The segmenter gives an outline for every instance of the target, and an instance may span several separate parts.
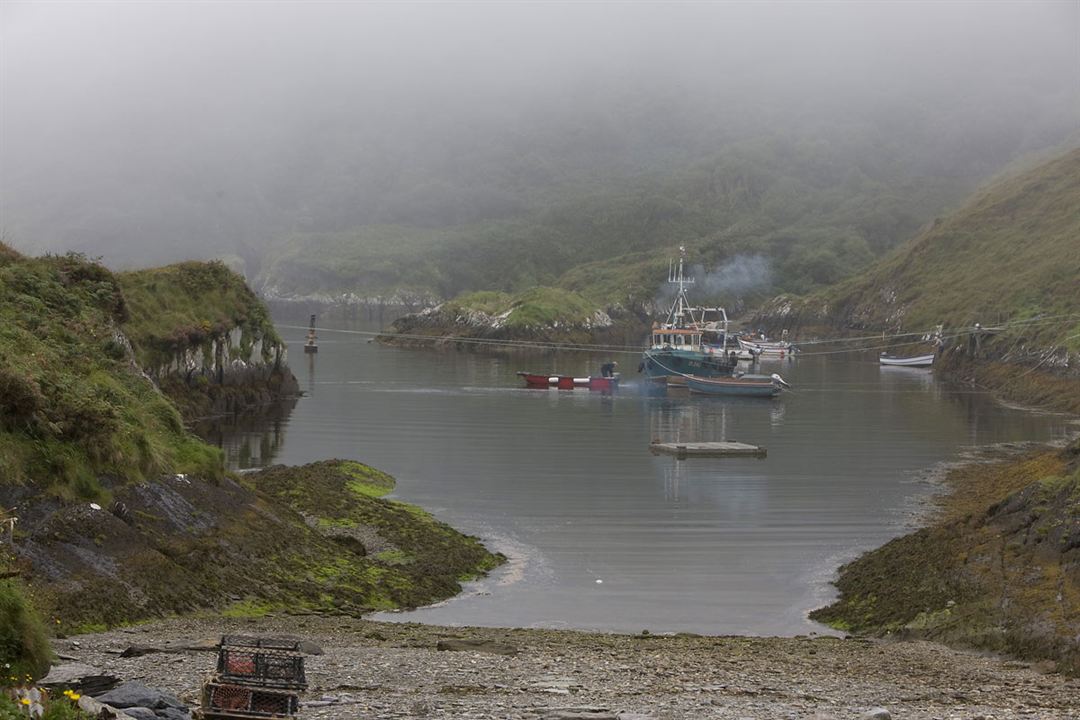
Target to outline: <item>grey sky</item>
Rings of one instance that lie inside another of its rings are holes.
[[[350,157],[361,146],[380,145],[379,153],[418,154],[412,171],[421,175],[435,147],[467,147],[492,132],[544,137],[545,122],[561,134],[559,122],[580,112],[669,114],[672,123],[706,123],[715,114],[717,126],[827,124],[878,105],[886,115],[906,105],[932,106],[945,118],[976,107],[1034,116],[1032,145],[1063,136],[1077,122],[1080,91],[1080,2],[561,3],[159,2],[5,2],[0,9],[0,224],[20,244],[31,248],[73,245],[91,252],[104,251],[96,239],[141,232],[174,243],[184,241],[177,217],[203,212],[197,189],[245,197],[249,207],[231,213],[229,221],[256,235],[273,233],[283,211],[277,195],[305,147],[321,157]],[[153,217],[173,217],[168,232],[155,227]],[[374,167],[369,147],[355,162]],[[138,227],[115,230],[138,214]],[[138,208],[126,208],[123,196],[138,198]]]

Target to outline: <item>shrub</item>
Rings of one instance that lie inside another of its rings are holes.
[[[0,684],[21,683],[28,678],[36,679],[47,673],[53,659],[43,622],[30,605],[20,587],[13,581],[0,581],[0,666],[4,671]]]

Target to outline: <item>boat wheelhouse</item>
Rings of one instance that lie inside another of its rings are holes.
[[[686,375],[709,377],[731,376],[738,361],[737,357],[725,353],[725,347],[728,335],[728,321],[725,310],[720,307],[694,307],[688,299],[685,289],[695,281],[685,275],[686,247],[680,247],[679,261],[670,263],[668,282],[676,286],[676,296],[664,322],[654,323],[648,348],[644,353],[640,370],[651,378],[666,377],[670,385],[684,385]]]

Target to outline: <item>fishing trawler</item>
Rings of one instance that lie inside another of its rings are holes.
[[[723,307],[694,307],[688,299],[685,289],[695,281],[685,276],[686,247],[680,247],[680,256],[677,263],[670,262],[668,282],[676,286],[676,296],[664,322],[654,322],[648,348],[644,353],[639,370],[650,378],[666,377],[668,385],[685,385],[687,376],[706,377],[730,377],[739,362],[735,353],[728,354],[725,349],[728,336],[728,318]]]

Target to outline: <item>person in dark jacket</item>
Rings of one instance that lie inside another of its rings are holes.
[[[617,362],[611,361],[601,365],[601,377],[614,377],[615,373],[615,367],[617,367]]]

